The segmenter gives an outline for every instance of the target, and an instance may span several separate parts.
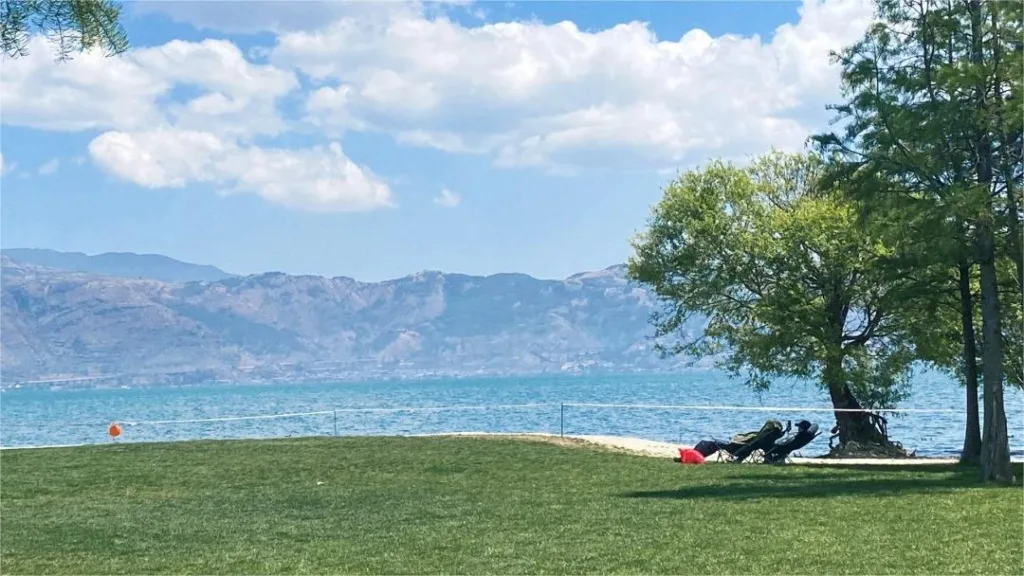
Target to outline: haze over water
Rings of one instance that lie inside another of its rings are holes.
[[[759,396],[741,384],[713,371],[673,375],[545,376],[319,384],[222,385],[169,388],[65,390],[4,390],[0,398],[0,445],[7,447],[111,442],[106,430],[110,422],[141,422],[125,426],[121,442],[334,435],[421,434],[451,432],[559,432],[562,425],[566,434],[620,435],[691,444],[708,437],[723,437],[758,428],[767,418],[788,420],[809,419],[827,430],[804,453],[811,456],[828,451],[827,429],[833,424],[832,413],[571,406],[575,403],[828,408],[827,396],[816,387],[802,383],[784,383]],[[955,413],[915,413],[889,417],[890,437],[922,456],[956,456],[962,444],[964,392],[958,384],[940,376],[930,375],[916,379],[913,396],[898,407],[914,409],[955,409]],[[1024,455],[1024,397],[1018,389],[1006,389],[1006,403],[1011,449],[1015,455]],[[315,412],[329,413],[297,417],[193,423],[151,423],[147,422]],[[350,411],[361,408],[383,409],[416,408],[420,411]]]

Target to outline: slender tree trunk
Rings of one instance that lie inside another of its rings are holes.
[[[973,314],[974,310],[973,297],[971,290],[971,264],[962,262],[959,266],[959,295],[961,307],[961,321],[963,348],[963,375],[966,392],[966,422],[964,442],[960,459],[960,463],[975,464],[979,462],[981,450],[981,436],[979,420],[977,355]]]
[[[1009,482],[1013,480],[1010,464],[1007,427],[1003,394],[1003,372],[1002,337],[996,257],[996,235],[992,199],[988,195],[978,219],[976,243],[980,276],[982,320],[984,415],[980,464],[983,481]],[[976,142],[976,171],[979,185],[984,186],[987,195],[990,191],[993,178],[993,153],[990,128],[985,122],[978,130]],[[981,73],[984,62],[984,55],[981,1],[969,0],[968,5],[971,21],[971,62],[977,75]],[[985,77],[975,82],[975,111],[984,118],[988,118],[989,108],[986,100]]]
[[[999,305],[998,280],[995,262],[995,235],[991,218],[982,219],[978,229],[979,267],[980,273],[982,322],[982,344],[984,399],[984,418],[980,461],[983,481],[1012,482],[1013,478],[1011,468],[1003,390],[1002,351],[1002,335]]]

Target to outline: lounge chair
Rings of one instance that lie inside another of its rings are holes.
[[[789,455],[794,452],[806,446],[816,438],[820,433],[818,426],[803,419],[796,424],[796,433],[777,442],[770,448],[764,452],[764,462],[770,464],[780,464],[790,461]]]
[[[700,442],[694,448],[706,457],[717,454],[720,460],[739,463],[751,457],[755,461],[760,461],[764,453],[774,447],[777,441],[789,432],[791,424],[787,422],[787,427],[783,429],[782,424],[776,420],[767,420],[760,430],[736,435],[729,441],[722,441],[713,439]]]

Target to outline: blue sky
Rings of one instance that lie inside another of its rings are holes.
[[[29,57],[4,63],[0,79],[3,166],[0,219],[3,247],[41,247],[90,253],[113,251],[159,253],[240,273],[274,270],[378,280],[430,269],[476,274],[515,271],[553,279],[622,262],[662,187],[675,172],[718,156],[738,160],[774,147],[798,149],[809,134],[826,126],[825,104],[838,98],[837,76],[827,53],[859,37],[871,13],[864,0],[818,2],[500,2],[410,3],[139,2],[127,5],[125,22],[134,50],[119,59],[84,54],[65,64],[55,64],[45,42],[35,39]]]

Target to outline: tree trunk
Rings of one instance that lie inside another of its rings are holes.
[[[978,227],[978,238],[982,320],[982,344],[984,399],[984,419],[980,460],[983,481],[1012,482],[1013,478],[1011,469],[1006,416],[1004,407],[1002,357],[1002,341],[997,272],[995,262],[995,235],[991,218],[985,218]]]
[[[1003,393],[1002,332],[1000,322],[999,290],[996,263],[996,242],[994,206],[989,195],[978,217],[976,243],[980,276],[982,323],[984,407],[984,416],[980,462],[982,481],[1012,482],[1007,429]],[[993,149],[988,118],[990,110],[986,98],[986,77],[981,76],[984,60],[982,18],[982,7],[979,0],[970,0],[967,5],[971,20],[971,63],[978,77],[974,86],[976,112],[985,120],[976,135],[976,171],[978,182],[989,193],[993,180]]]
[[[852,442],[862,445],[874,445],[883,446],[888,444],[888,439],[877,427],[873,416],[868,411],[848,412],[841,410],[864,410],[846,385],[836,389],[830,386],[830,395],[835,411],[836,424],[840,444],[846,444]]]
[[[959,266],[959,295],[961,307],[962,338],[963,346],[963,375],[966,392],[966,421],[964,443],[960,458],[960,463],[973,464],[979,463],[981,448],[981,435],[979,421],[977,356],[973,310],[973,296],[971,290],[971,264],[962,262]]]
[[[835,276],[831,279],[829,290],[825,295],[827,301],[826,308],[829,320],[825,343],[827,351],[825,357],[822,378],[829,391],[835,412],[836,426],[832,433],[838,432],[840,446],[852,442],[862,445],[887,445],[887,439],[874,425],[871,414],[863,411],[849,412],[845,410],[863,410],[861,406],[848,387],[846,375],[842,365],[845,353],[843,347],[843,333],[849,309],[849,302],[842,291],[843,283],[841,278]]]
[[[875,424],[871,414],[865,411],[849,412],[845,410],[863,410],[846,383],[842,368],[842,357],[834,357],[826,359],[823,375],[824,381],[828,388],[830,396],[835,411],[836,427],[833,432],[838,432],[839,444],[844,445],[852,441],[862,445],[886,445],[888,441],[887,437],[879,431]]]

